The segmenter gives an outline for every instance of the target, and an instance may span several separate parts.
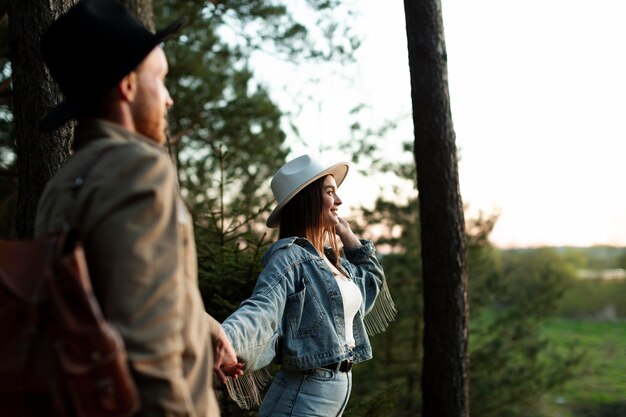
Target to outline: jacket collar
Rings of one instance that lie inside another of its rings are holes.
[[[298,245],[313,255],[319,257],[319,255],[317,251],[314,247],[306,238],[298,237],[287,237],[289,238],[284,238],[277,241],[270,246],[263,256],[261,262],[263,267],[265,267],[269,261],[272,256],[278,251],[282,249],[286,248],[294,244]]]
[[[96,140],[103,139],[121,140],[125,141],[132,140],[136,140],[158,148],[164,148],[153,140],[136,132],[132,132],[119,124],[101,119],[92,118],[82,120],[78,123],[75,129],[74,150],[79,150]]]

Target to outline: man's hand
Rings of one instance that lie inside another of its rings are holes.
[[[221,325],[220,327],[219,334],[213,338],[214,356],[214,370],[222,382],[225,384],[227,375],[233,378],[236,378],[244,374],[243,369],[244,365],[243,363],[239,363],[234,350]]]

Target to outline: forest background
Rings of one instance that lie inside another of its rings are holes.
[[[290,91],[291,106],[281,108],[268,86],[255,76],[251,55],[260,52],[296,66],[305,63],[338,68],[356,65],[354,57],[361,43],[349,24],[356,14],[355,3],[338,1],[305,2],[294,8],[291,2],[241,1],[221,2],[164,0],[153,4],[157,28],[183,14],[191,18],[183,34],[165,46],[171,68],[167,83],[175,103],[170,115],[170,151],[177,165],[181,188],[195,220],[201,290],[209,313],[222,320],[250,293],[260,269],[259,258],[275,236],[263,226],[272,203],[267,180],[292,153],[292,148],[306,149],[310,139],[300,134],[297,113],[315,103],[306,90]],[[613,247],[571,248],[498,249],[488,239],[498,219],[496,214],[479,213],[466,221],[471,314],[470,318],[471,414],[477,416],[623,416],[626,412],[626,335],[621,327],[626,316],[626,280],[602,278],[617,277],[626,266],[626,249]],[[373,126],[366,113],[367,103],[356,103],[344,117],[352,122],[344,140],[320,147],[318,141],[311,152],[349,154],[356,170],[366,175],[385,174],[385,187],[367,190],[375,195],[372,205],[351,208],[349,217],[361,234],[376,241],[399,313],[395,322],[385,334],[374,337],[375,359],[355,368],[353,399],[346,416],[420,416],[422,302],[419,215],[411,137],[407,137],[398,152],[388,157],[386,138],[395,133],[397,119]],[[2,237],[15,237],[17,175],[11,89],[11,65],[5,19],[0,48],[2,55],[0,129],[0,214]],[[227,397],[221,396],[224,416],[245,415]]]

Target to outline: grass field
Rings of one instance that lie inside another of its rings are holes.
[[[568,382],[556,391],[546,395],[545,404],[553,417],[626,417],[626,322],[611,322],[579,321],[560,319],[551,319],[544,326],[544,334],[564,349],[574,347],[583,351],[585,356],[578,377]]]

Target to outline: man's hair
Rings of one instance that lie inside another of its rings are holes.
[[[339,251],[336,240],[335,226],[323,227],[323,210],[324,176],[315,181],[307,186],[297,194],[283,207],[280,218],[279,238],[294,237],[302,237],[306,238],[319,250],[323,251],[325,240],[327,240],[334,254],[334,259],[329,259],[337,268],[341,269],[339,262]]]

